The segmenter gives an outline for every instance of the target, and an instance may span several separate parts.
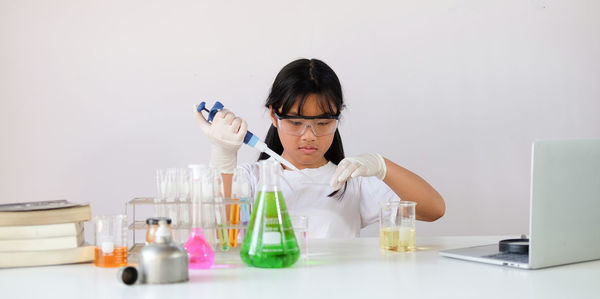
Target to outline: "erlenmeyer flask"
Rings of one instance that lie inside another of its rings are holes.
[[[292,265],[298,260],[300,253],[285,202],[279,186],[279,178],[281,175],[281,167],[279,163],[273,160],[264,160],[259,163],[260,174],[259,187],[254,207],[240,253],[242,259],[247,265],[264,268],[277,268],[288,267]]]
[[[185,242],[184,247],[188,253],[190,269],[208,269],[214,264],[214,252],[205,238],[202,230],[201,211],[203,195],[203,189],[209,188],[207,186],[203,186],[203,177],[211,175],[210,169],[203,165],[190,165],[191,173],[191,188],[190,192],[192,212],[192,228],[188,240]]]

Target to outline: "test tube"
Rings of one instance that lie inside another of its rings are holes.
[[[189,234],[191,222],[190,218],[190,202],[191,180],[190,169],[183,168],[178,170],[178,204],[177,206],[179,218],[178,228],[176,231],[176,241],[182,243],[185,241]]]
[[[201,200],[202,226],[207,229],[205,231],[207,239],[211,244],[215,244],[214,247],[223,250],[229,249],[228,236],[226,228],[226,212],[223,200],[223,184],[221,176],[215,169],[211,168],[201,174],[201,192],[202,196]],[[213,228],[214,230],[210,233]]]
[[[169,169],[157,169],[156,174],[157,192],[157,196],[154,200],[155,206],[155,217],[168,217],[169,215],[167,201],[167,196],[169,185]]]
[[[221,250],[225,251],[229,249],[228,233],[226,228],[227,224],[226,223],[227,219],[226,214],[226,208],[223,200],[224,196],[223,183],[221,175],[217,170],[214,173],[213,195],[215,207],[215,218],[217,229],[217,235],[220,247]]]
[[[233,201],[240,201],[241,204],[232,204],[229,216],[230,225],[236,228],[229,229],[229,243],[231,247],[237,247],[237,245],[239,230],[237,227],[241,224],[246,226],[249,219],[248,206],[248,200],[250,191],[249,173],[243,168],[239,167],[235,169],[232,179],[232,188],[231,197]]]
[[[178,229],[179,223],[178,210],[177,205],[179,188],[178,187],[178,169],[174,168],[167,169],[166,177],[165,198],[167,210],[167,217],[171,218],[174,227]]]

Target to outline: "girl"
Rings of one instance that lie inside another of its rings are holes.
[[[311,178],[284,168],[281,188],[290,214],[308,216],[309,222],[308,232],[311,238],[346,238],[359,236],[360,229],[378,221],[379,201],[399,200],[416,201],[416,216],[418,220],[433,221],[443,216],[445,209],[444,201],[438,192],[419,176],[376,153],[365,154],[353,157],[345,157],[341,137],[338,130],[339,118],[344,106],[340,82],[334,71],[325,63],[316,59],[299,59],[288,64],[277,75],[265,104],[269,111],[272,124],[264,141],[268,146]],[[212,124],[208,123],[201,113],[194,110],[196,119],[212,144],[210,166],[222,170],[226,186],[231,179],[231,174],[237,165],[237,154],[247,130],[246,122],[227,109],[216,113]],[[240,165],[250,171],[254,195],[258,179],[258,163]],[[262,153],[258,160],[267,159],[268,155]],[[329,182],[320,184],[314,182]],[[332,195],[331,190],[337,191]]]

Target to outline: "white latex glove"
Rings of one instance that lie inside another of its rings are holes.
[[[212,123],[209,123],[203,115],[197,111],[197,104],[194,107],[194,115],[202,130],[208,137],[211,144],[211,154],[209,166],[218,169],[223,173],[233,173],[237,165],[237,152],[243,143],[244,137],[247,131],[247,122],[240,118],[235,116],[235,114],[226,109],[217,112],[214,117]]]
[[[381,180],[385,178],[387,170],[384,159],[380,154],[373,153],[344,158],[338,165],[336,170],[330,182],[330,185],[334,191],[340,189],[349,178],[353,178],[359,176],[375,176]]]

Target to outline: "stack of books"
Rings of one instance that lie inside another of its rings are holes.
[[[0,268],[51,265],[87,262],[94,261],[94,246],[85,245],[83,222],[91,219],[91,210],[89,204],[78,204],[63,200],[5,204],[0,205]]]

